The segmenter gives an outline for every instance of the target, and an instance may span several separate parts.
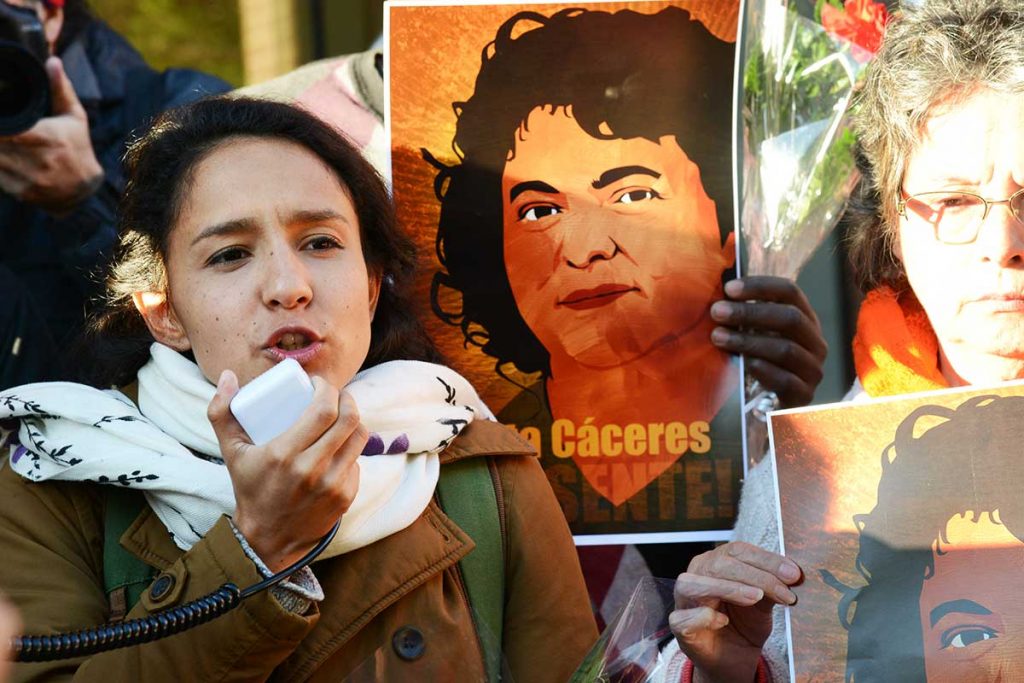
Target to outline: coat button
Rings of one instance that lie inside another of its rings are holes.
[[[408,661],[412,661],[421,657],[425,650],[425,641],[422,632],[415,628],[410,626],[399,628],[394,634],[392,640],[393,647],[397,655],[404,660]]]
[[[159,576],[153,583],[150,589],[149,596],[151,600],[158,602],[164,599],[172,590],[175,584],[175,579],[172,575],[164,573]]]

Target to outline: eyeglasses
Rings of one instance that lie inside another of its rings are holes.
[[[897,206],[899,214],[908,220],[912,217],[923,220],[932,226],[937,240],[947,244],[967,244],[974,241],[992,206],[1001,204],[1005,204],[1019,222],[1024,223],[1024,189],[1020,189],[1005,200],[990,200],[973,193],[962,191],[926,192],[913,195],[901,200]]]

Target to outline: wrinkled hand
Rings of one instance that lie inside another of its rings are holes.
[[[95,155],[90,138],[88,118],[58,57],[50,57],[45,64],[50,81],[53,109],[53,114],[40,120],[30,129],[17,135],[0,138],[0,189],[20,200],[55,214],[65,213],[93,194],[101,184],[104,176],[103,170]]]
[[[368,431],[361,423],[356,405],[348,393],[336,390],[321,378],[313,376],[314,394],[312,402],[292,427],[268,443],[258,446],[252,443],[229,409],[230,400],[239,389],[235,374],[226,370],[221,375],[215,396],[209,405],[208,416],[219,441],[222,456],[229,471],[236,499],[235,524],[253,549],[272,571],[283,569],[305,555],[350,507],[356,496],[359,484],[359,466],[357,460],[368,440]]]
[[[766,389],[776,392],[783,408],[800,407],[810,403],[823,376],[823,366],[828,350],[818,319],[801,289],[792,280],[771,276],[752,276],[725,283],[725,294],[731,300],[715,302],[711,308],[711,318],[720,325],[712,331],[711,342],[727,352],[746,355],[746,368]]]
[[[797,599],[788,587],[800,581],[801,571],[795,563],[779,555],[743,542],[730,542],[693,558],[686,572],[677,577],[674,590],[676,610],[669,615],[670,627],[681,649],[695,665],[695,680],[732,683],[753,681],[763,646],[772,630],[772,610],[775,604],[793,605]]]

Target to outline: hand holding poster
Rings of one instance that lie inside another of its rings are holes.
[[[497,3],[389,2],[389,111],[394,189],[400,220],[436,258],[422,287],[433,308],[424,317],[430,332],[453,365],[471,380],[497,415],[534,444],[578,542],[625,542],[644,532],[661,541],[729,536],[743,467],[738,362],[711,344],[710,304],[719,299],[735,264],[731,147],[737,0],[678,0],[673,2]]]
[[[771,417],[784,553],[802,566],[807,580],[795,590],[800,601],[788,614],[792,676],[795,681],[964,681],[1018,681],[1024,673],[1024,602],[1018,587],[1024,557],[1024,460],[1021,456],[1020,424],[1024,423],[1024,384],[1013,384],[991,389],[952,390],[884,400],[777,413]]]

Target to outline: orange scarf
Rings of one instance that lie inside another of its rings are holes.
[[[908,291],[898,295],[891,287],[884,286],[869,292],[861,306],[853,346],[854,364],[862,386],[869,396],[876,397],[920,392],[944,388],[950,386],[939,369],[938,341],[925,312],[913,294]]]

